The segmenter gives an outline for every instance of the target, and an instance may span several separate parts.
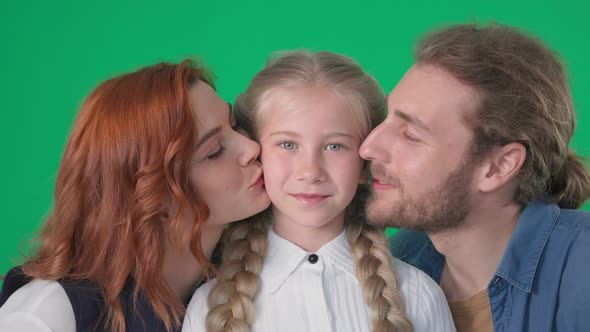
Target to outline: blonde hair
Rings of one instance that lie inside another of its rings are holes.
[[[358,64],[349,58],[329,52],[315,53],[301,51],[285,53],[269,61],[266,67],[255,76],[245,92],[238,97],[234,107],[238,121],[251,135],[258,137],[260,118],[259,110],[261,105],[272,90],[298,86],[331,88],[348,105],[355,106],[363,139],[382,120],[385,113],[385,97],[377,81],[362,70]],[[255,319],[255,300],[260,288],[260,274],[268,245],[268,232],[271,218],[268,210],[245,221],[233,224],[224,235],[225,247],[223,262],[217,284],[208,295],[209,312],[206,321],[207,331],[250,331]],[[405,315],[394,264],[383,229],[367,224],[364,215],[364,203],[368,189],[361,184],[347,210],[345,225],[352,256],[356,266],[356,274],[362,288],[365,301],[370,308],[370,317],[374,331],[412,331],[412,325]]]

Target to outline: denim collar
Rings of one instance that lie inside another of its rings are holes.
[[[527,205],[521,214],[510,239],[496,274],[524,292],[530,293],[539,261],[551,233],[557,221],[561,210],[556,204],[548,204],[535,200]]]

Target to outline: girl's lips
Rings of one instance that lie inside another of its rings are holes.
[[[322,201],[329,196],[325,195],[315,194],[310,194],[298,193],[296,194],[291,194],[291,196],[307,205],[313,205],[318,203]]]
[[[395,185],[382,182],[378,179],[374,178],[372,182],[372,188],[375,190],[390,190],[396,187]]]

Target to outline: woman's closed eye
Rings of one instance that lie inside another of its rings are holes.
[[[207,158],[207,159],[212,160],[216,159],[221,156],[225,149],[224,147],[220,145],[218,149],[214,152],[208,155]]]

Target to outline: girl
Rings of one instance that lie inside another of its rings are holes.
[[[38,251],[19,269],[12,270],[4,281],[0,302],[0,331],[46,331],[63,332],[86,331],[179,331],[187,301],[204,274],[213,268],[209,260],[221,234],[224,224],[246,218],[267,208],[270,202],[262,186],[262,171],[258,161],[259,145],[234,129],[235,125],[229,105],[218,97],[207,72],[188,60],[178,65],[162,63],[111,79],[98,86],[88,97],[82,106],[60,164],[55,187],[55,206],[41,232]]]
[[[183,331],[391,331],[454,331],[448,306],[440,288],[422,272],[391,257],[383,230],[367,224],[363,214],[363,206],[366,194],[364,171],[357,149],[373,127],[381,121],[385,111],[385,97],[377,82],[349,58],[326,52],[313,53],[297,52],[281,56],[256,75],[247,89],[236,101],[236,116],[261,144],[261,154],[266,188],[272,203],[273,224],[267,213],[260,214],[253,222],[234,224],[227,233],[222,268],[217,280],[212,280],[196,292],[187,310]]]

